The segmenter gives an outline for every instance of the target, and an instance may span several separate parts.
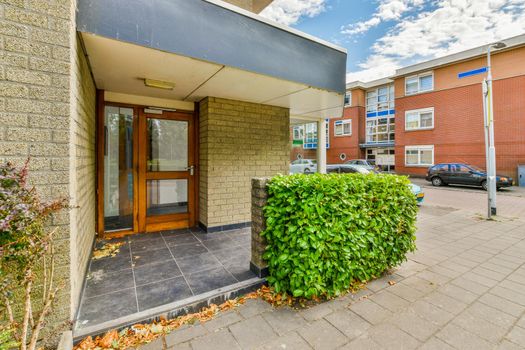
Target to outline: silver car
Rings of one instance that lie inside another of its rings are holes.
[[[290,165],[290,174],[296,174],[300,173],[307,174],[315,173],[317,170],[317,162],[316,160],[304,159],[300,159],[293,161]]]

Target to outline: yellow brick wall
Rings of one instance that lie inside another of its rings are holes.
[[[87,61],[79,39],[76,35],[73,39],[72,61],[71,110],[70,149],[70,191],[71,201],[75,208],[71,212],[70,228],[71,242],[71,299],[73,312],[77,309],[87,266],[90,257],[95,236],[96,206],[96,137],[96,90]]]
[[[289,165],[289,112],[287,108],[209,97],[200,102],[199,111],[200,182],[199,191],[199,221],[207,227],[213,227],[250,222],[251,218],[251,178],[269,176],[288,173]]]
[[[73,317],[85,266],[94,232],[94,169],[94,120],[94,87],[84,58],[77,50],[78,44],[75,29],[76,0],[0,0],[0,161],[11,161],[20,165],[30,156],[30,179],[44,199],[65,196],[71,199],[70,205],[79,207],[55,216],[51,224],[58,228],[56,236],[56,275],[62,286],[54,311],[49,320],[45,335],[48,340],[57,339],[48,333],[59,324],[62,329],[71,327],[69,322]],[[79,245],[82,249],[75,251]]]

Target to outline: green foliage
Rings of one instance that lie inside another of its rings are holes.
[[[262,234],[268,243],[264,258],[268,262],[270,276],[267,281],[278,291],[308,298],[337,295],[347,290],[356,281],[363,282],[379,276],[382,272],[403,262],[408,252],[415,250],[415,224],[418,209],[416,199],[409,186],[409,181],[406,177],[393,175],[333,174],[325,175],[319,174],[280,176],[272,178],[268,186],[269,196],[267,205],[264,209],[267,228]]]
[[[10,328],[4,328],[0,326],[0,350],[8,350],[16,348],[19,346],[19,342],[17,342],[14,338],[14,330]]]

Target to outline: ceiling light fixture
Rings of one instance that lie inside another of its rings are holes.
[[[144,85],[148,87],[150,87],[168,90],[173,90],[175,85],[174,83],[163,81],[145,78],[144,79]]]

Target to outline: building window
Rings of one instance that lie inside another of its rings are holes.
[[[433,165],[434,161],[434,145],[429,145],[427,146],[405,146],[405,166],[429,166]]]
[[[408,77],[405,78],[405,95],[410,95],[419,93],[433,90],[433,74],[431,71],[430,73],[426,73]]]
[[[304,126],[302,125],[298,126],[294,126],[293,129],[293,140],[303,140],[304,138]]]
[[[386,85],[367,91],[366,96],[366,109],[367,117],[369,113],[383,112],[386,111],[394,110],[395,106],[394,105],[394,84],[389,84],[391,85]]]
[[[343,120],[335,121],[334,124],[334,136],[350,136],[352,133],[352,123],[351,119],[347,120]]]
[[[317,123],[310,123],[304,125],[304,136],[303,149],[316,149],[318,140],[317,137]],[[326,127],[325,133],[326,133],[326,147],[328,150],[330,146],[329,141],[329,126],[330,124],[327,118],[325,123]]]
[[[405,112],[405,130],[409,131],[410,130],[417,130],[434,129],[434,108],[425,108],[427,109],[411,110]]]
[[[347,91],[344,96],[344,106],[347,107],[351,106],[352,102],[352,96],[350,91]]]
[[[371,119],[367,119],[366,128],[366,143],[390,143],[394,142],[395,138],[395,118],[393,117],[375,118]]]

